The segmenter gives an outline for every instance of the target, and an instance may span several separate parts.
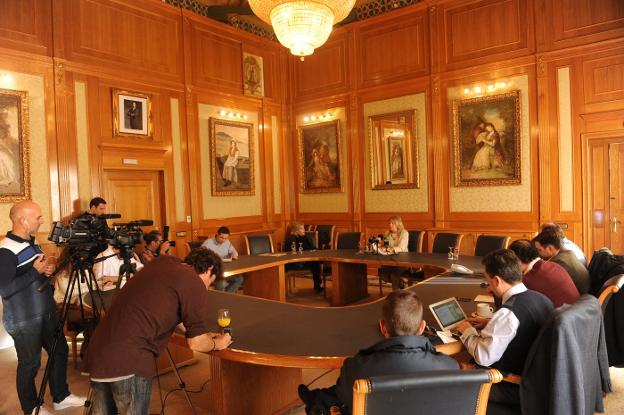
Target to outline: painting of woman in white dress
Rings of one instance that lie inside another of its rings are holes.
[[[519,91],[514,91],[507,93],[455,101],[453,103],[453,149],[455,186],[501,185],[520,184],[520,114]]]
[[[210,118],[210,127],[212,194],[216,196],[237,195],[254,195],[253,144],[253,124]]]
[[[23,124],[28,121],[28,92],[0,89],[0,202],[11,202],[30,198],[29,155],[28,126]]]

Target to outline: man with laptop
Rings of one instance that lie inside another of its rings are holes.
[[[541,293],[527,289],[522,282],[522,272],[520,260],[510,249],[502,249],[493,252],[484,257],[485,277],[490,292],[501,301],[502,305],[487,322],[480,319],[469,319],[460,323],[456,327],[461,334],[461,340],[477,364],[496,368],[503,372],[521,375],[526,358],[533,342],[540,330],[554,310],[552,302]],[[508,382],[502,382],[491,386],[490,401],[516,405],[520,405],[519,386]],[[477,327],[484,326],[480,332],[470,323],[473,322]]]

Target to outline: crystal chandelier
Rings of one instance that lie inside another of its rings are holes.
[[[293,55],[304,57],[312,54],[314,50],[326,42],[331,32],[333,25],[343,20],[349,14],[356,0],[249,0],[249,4],[256,16],[267,23],[271,24],[280,43],[289,49]]]

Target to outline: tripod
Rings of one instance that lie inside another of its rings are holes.
[[[99,321],[100,311],[97,309],[101,306],[104,311],[104,303],[98,286],[94,283],[93,268],[93,264],[107,259],[109,257],[104,257],[97,260],[91,260],[91,254],[88,250],[74,249],[70,248],[70,252],[51,276],[53,278],[71,263],[71,270],[69,276],[67,287],[61,307],[61,311],[56,330],[53,344],[48,354],[49,357],[45,367],[43,377],[40,386],[35,414],[38,415],[44,398],[46,385],[49,377],[59,339],[63,337],[63,328],[68,319],[72,295],[76,286],[76,282],[80,277],[80,282],[86,284],[93,310],[91,317],[85,317],[82,288],[79,282],[78,287],[78,292],[80,316],[80,323],[84,326],[85,339],[82,347],[87,347],[92,332]],[[50,281],[46,281],[43,285],[37,289],[41,292]],[[99,306],[94,293],[97,293],[99,300]]]

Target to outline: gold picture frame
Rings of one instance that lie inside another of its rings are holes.
[[[370,168],[371,186],[373,190],[419,188],[418,143],[416,131],[417,115],[416,110],[411,110],[368,116],[368,132],[370,155]]]
[[[253,124],[234,121],[229,121],[211,117],[209,121],[210,135],[210,149],[211,179],[212,185],[211,192],[212,196],[238,196],[255,195]]]
[[[152,100],[150,95],[143,93],[114,89],[112,91],[113,119],[113,135],[118,136],[140,138],[151,138],[153,134],[152,109]]]
[[[301,193],[342,193],[341,141],[340,120],[333,121],[306,125],[298,127],[298,135],[299,155],[298,159]]]
[[[460,100],[454,100],[452,104],[452,154],[454,170],[454,183],[456,187],[467,186],[485,186],[516,185],[521,183],[520,91],[516,90],[505,93]]]
[[[30,199],[31,195],[30,156],[29,116],[28,93],[23,91],[0,89],[0,203],[10,203]]]

